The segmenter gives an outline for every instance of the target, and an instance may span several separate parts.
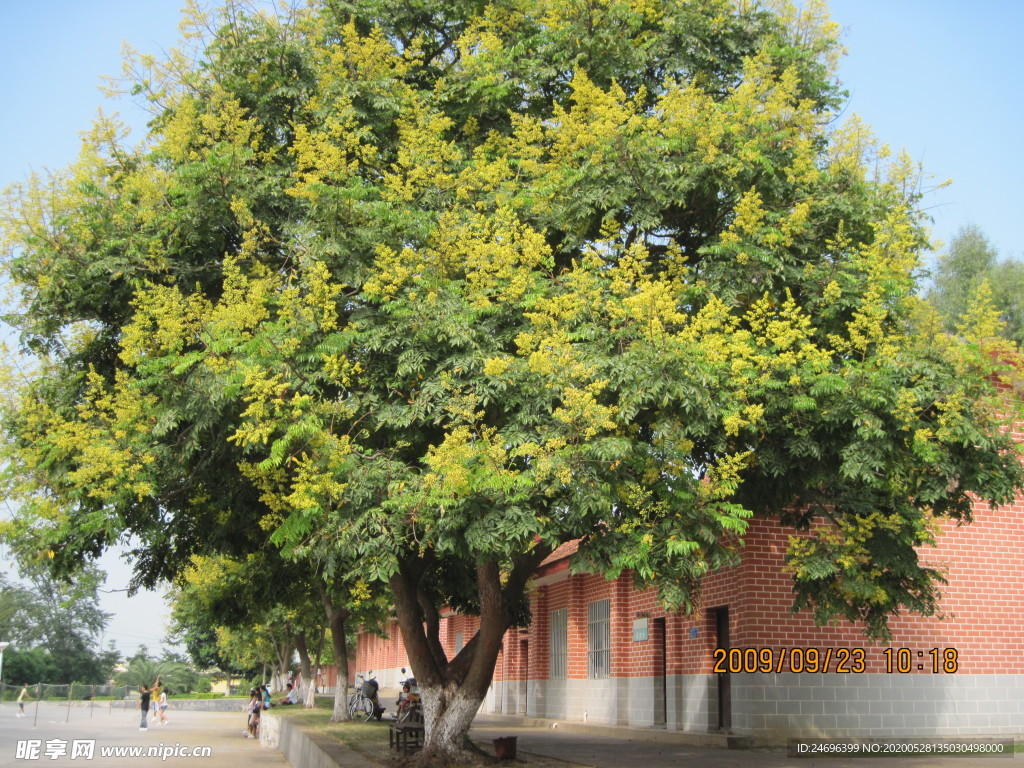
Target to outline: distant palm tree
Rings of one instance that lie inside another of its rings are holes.
[[[163,661],[157,662],[143,658],[135,658],[130,661],[128,667],[116,677],[118,684],[138,687],[144,684],[151,688],[159,675],[162,683],[168,694],[178,694],[191,692],[197,685],[200,675],[185,664],[172,661]]]

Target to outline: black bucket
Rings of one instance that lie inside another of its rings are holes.
[[[517,749],[517,737],[502,737],[494,739],[493,743],[495,750],[496,757],[501,760],[515,760]]]

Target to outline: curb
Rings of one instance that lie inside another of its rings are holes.
[[[357,751],[351,749],[335,738],[295,723],[291,718],[276,716],[268,712],[262,715],[259,730],[260,746],[280,751],[290,765],[305,768],[367,768],[367,764],[374,765],[380,764]]]

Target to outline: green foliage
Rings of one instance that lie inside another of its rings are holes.
[[[136,656],[116,678],[118,684],[137,688],[143,684],[152,689],[158,677],[169,695],[192,693],[199,685],[201,675],[186,664],[172,661],[156,661]]]
[[[96,650],[97,639],[109,620],[109,615],[100,611],[97,590],[104,578],[103,572],[94,567],[85,568],[73,583],[64,583],[51,578],[43,567],[35,565],[23,569],[22,575],[27,579],[25,584],[10,582],[4,574],[0,574],[0,618],[5,638],[13,645],[4,652],[4,676],[7,681],[60,683],[80,682],[102,684],[107,682],[121,655],[113,646],[106,650]]]
[[[269,570],[256,558],[241,562],[224,557],[207,558],[193,557],[192,566],[183,572],[171,595],[172,613],[172,633],[183,639],[193,655],[196,664],[249,674],[255,673],[264,663],[277,663],[278,644],[285,646],[284,654],[289,656],[294,646],[287,618],[294,618],[295,607],[284,600],[256,601],[252,599],[254,582],[273,583],[278,573]],[[284,587],[282,596],[295,597],[298,603],[302,599]]]
[[[4,681],[9,685],[19,686],[25,684],[32,684],[59,680],[61,676],[58,660],[43,648],[36,648],[25,651],[13,646],[4,651]]]
[[[997,251],[984,233],[976,225],[962,227],[951,241],[948,252],[939,258],[933,288],[927,296],[943,317],[947,330],[954,333],[967,318],[980,296],[987,298],[998,313],[1003,324],[1000,330],[1002,335],[1018,344],[1024,343],[1024,264],[1012,259],[999,260]]]
[[[961,318],[967,311],[972,299],[997,263],[997,252],[982,231],[975,226],[968,226],[960,229],[951,242],[948,253],[940,257],[935,277],[935,289],[930,298],[946,320],[948,329],[953,331]]]

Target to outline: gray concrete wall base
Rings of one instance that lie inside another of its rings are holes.
[[[849,737],[866,738],[929,736],[1014,736],[1024,733],[1024,675],[828,674],[756,673],[731,675],[731,736],[751,738],[760,743],[784,743],[787,738]],[[714,675],[668,676],[664,681],[665,707],[661,709],[662,679],[653,677],[529,681],[526,716],[558,721],[636,727],[664,727],[669,731],[706,733],[718,730],[718,681]],[[523,701],[513,694],[522,687],[518,680],[504,686],[498,682],[481,712],[523,716]]]
[[[169,699],[167,712],[171,714],[174,710],[232,712],[245,713],[249,699],[233,698],[231,699],[201,699],[179,700]]]
[[[661,678],[650,677],[529,681],[525,710],[523,701],[517,694],[522,688],[522,681],[495,682],[480,710],[485,713],[513,715],[586,723],[636,727],[663,726],[671,730],[691,730],[706,731],[711,727],[710,718],[714,712],[715,678],[711,675],[668,676],[663,689]],[[668,696],[663,704],[662,695]]]
[[[672,730],[705,732],[717,728],[717,682],[714,675],[693,674],[695,675],[671,675],[667,677],[666,686],[668,696],[667,709],[667,728]]]
[[[331,737],[292,722],[290,718],[264,713],[260,725],[260,743],[262,747],[279,750],[290,765],[296,768],[366,768],[368,762],[366,758],[341,744]]]
[[[768,739],[835,737],[896,737],[1013,736],[1024,732],[1024,675],[834,674],[755,673],[732,676],[733,732]]]

